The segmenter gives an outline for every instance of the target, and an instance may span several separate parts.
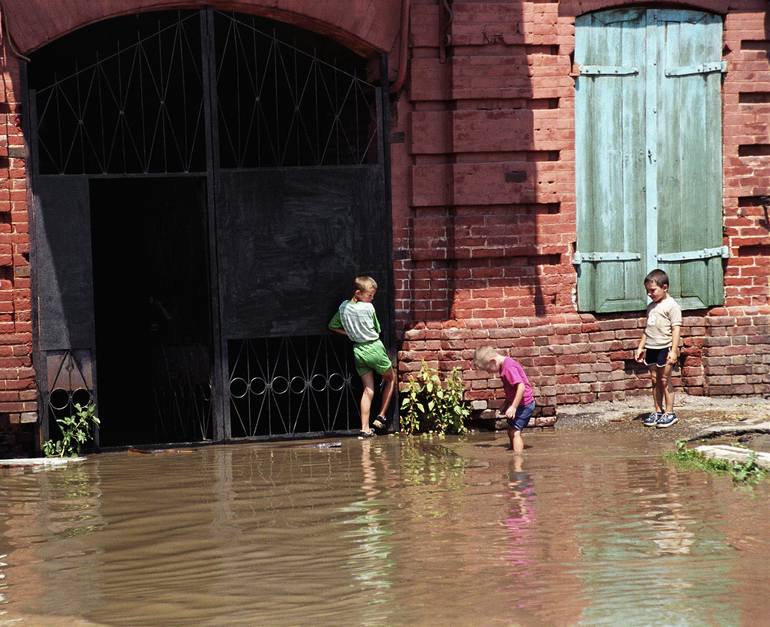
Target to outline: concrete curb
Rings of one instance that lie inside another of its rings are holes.
[[[66,466],[73,463],[77,463],[85,461],[86,457],[68,457],[60,458],[26,458],[4,459],[0,460],[0,468],[16,468],[20,467],[43,468],[57,468]]]

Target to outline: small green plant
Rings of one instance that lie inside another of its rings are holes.
[[[685,440],[677,440],[676,445],[676,452],[667,454],[667,458],[684,467],[729,475],[735,483],[746,484],[754,484],[760,481],[767,475],[767,471],[756,463],[756,454],[752,453],[745,462],[735,462],[727,460],[710,458],[697,451],[687,448]]]
[[[47,440],[43,445],[43,452],[46,457],[75,457],[79,455],[82,446],[89,440],[93,438],[93,427],[101,423],[95,413],[96,407],[92,402],[85,406],[75,403],[75,414],[56,420],[61,432],[62,437],[58,440]]]
[[[459,434],[467,432],[464,422],[470,414],[469,404],[464,400],[464,387],[459,368],[454,368],[442,381],[437,370],[429,367],[424,361],[417,375],[409,378],[401,404],[401,418],[402,426],[407,434],[422,432],[452,433]]]

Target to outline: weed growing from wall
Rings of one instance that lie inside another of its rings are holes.
[[[47,440],[43,445],[43,452],[46,457],[75,457],[79,455],[82,446],[93,437],[93,428],[100,423],[95,413],[96,407],[92,402],[85,406],[75,403],[75,414],[56,420],[63,436],[58,440]]]
[[[465,421],[470,414],[470,406],[464,399],[464,386],[460,370],[455,368],[442,380],[437,370],[429,367],[423,361],[420,371],[415,375],[410,376],[402,397],[401,408],[401,425],[406,433],[428,432],[460,434],[466,432]]]

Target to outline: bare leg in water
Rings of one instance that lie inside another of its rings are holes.
[[[389,370],[382,374],[383,384],[383,392],[380,410],[373,424],[376,428],[381,429],[385,428],[387,425],[387,420],[386,413],[394,391],[396,379],[394,369],[390,368]]]

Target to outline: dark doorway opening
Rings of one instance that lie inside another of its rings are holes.
[[[151,443],[197,441],[212,439],[211,386],[212,350],[206,198],[206,184],[202,176],[92,180],[90,186],[94,283],[98,398],[101,422],[100,441],[102,446]]]

